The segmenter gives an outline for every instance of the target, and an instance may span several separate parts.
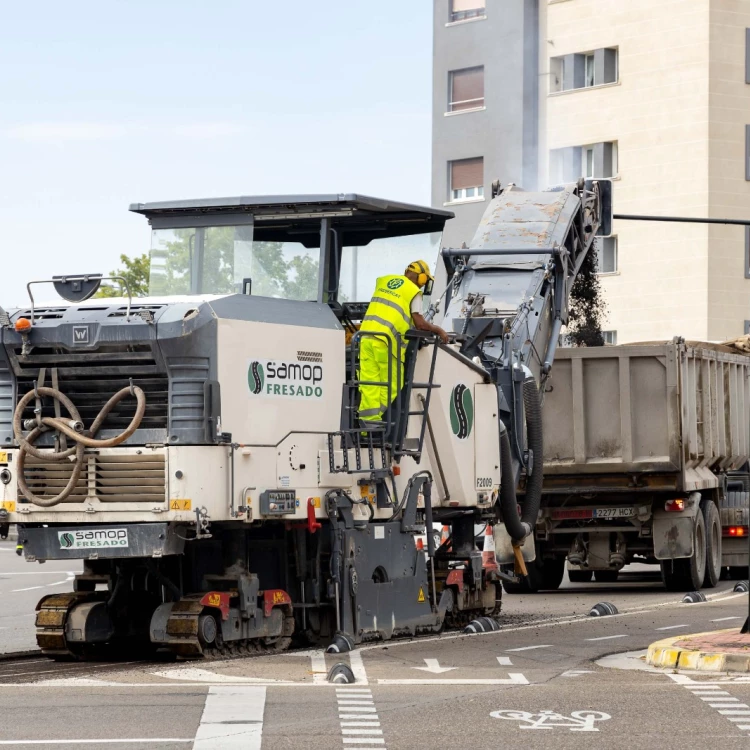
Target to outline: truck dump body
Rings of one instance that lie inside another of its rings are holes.
[[[687,492],[717,487],[720,480],[716,473],[740,469],[750,457],[750,359],[723,346],[677,341],[595,348],[561,348],[545,390],[543,411],[545,443],[544,450],[545,492],[600,490],[674,489]]]

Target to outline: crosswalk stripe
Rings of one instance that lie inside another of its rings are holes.
[[[266,698],[266,686],[232,685],[210,686],[194,745],[194,750],[260,750],[261,746],[263,720]]]

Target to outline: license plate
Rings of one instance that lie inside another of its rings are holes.
[[[553,509],[551,513],[551,519],[556,520],[614,519],[629,518],[634,517],[635,513],[634,508],[624,507],[619,507],[617,508],[597,508],[559,509]]]
[[[618,508],[600,508],[594,509],[594,518],[611,519],[629,518],[635,515],[634,508],[620,507]]]

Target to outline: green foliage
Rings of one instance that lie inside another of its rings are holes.
[[[132,297],[144,297],[148,295],[149,287],[150,260],[148,254],[131,258],[123,254],[119,257],[123,267],[110,272],[110,276],[119,276],[125,278]],[[115,281],[108,284],[103,284],[94,296],[96,298],[126,297],[128,293]]]
[[[304,300],[316,300],[318,285],[318,260],[306,254],[295,255],[288,261],[290,246],[277,242],[253,242],[251,228],[243,238],[244,227],[209,227],[203,230],[203,253],[202,292],[214,294],[229,294],[237,291],[243,279],[252,278],[252,295]],[[196,242],[201,242],[200,229],[178,229],[170,231],[170,236],[176,238],[162,243],[152,251],[153,263],[151,285],[151,294],[181,295],[190,293],[190,270]]]

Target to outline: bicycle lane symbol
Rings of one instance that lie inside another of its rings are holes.
[[[611,719],[611,715],[601,712],[585,710],[575,711],[568,717],[551,710],[544,710],[535,714],[519,710],[507,709],[489,713],[492,718],[514,721],[520,722],[519,729],[553,729],[557,728],[580,732],[599,732],[598,728],[594,726],[596,721],[605,721]]]

